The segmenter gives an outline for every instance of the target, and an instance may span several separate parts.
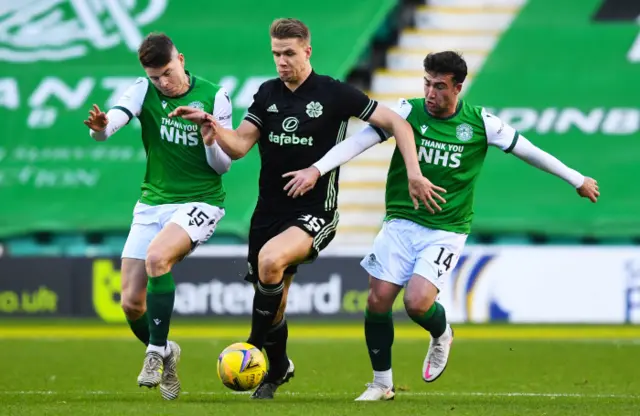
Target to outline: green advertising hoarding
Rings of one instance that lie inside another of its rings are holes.
[[[354,64],[394,4],[393,0],[326,1],[319,3],[247,0],[229,2],[160,0],[52,0],[46,1],[30,0],[2,6],[0,10],[0,115],[4,128],[0,141],[0,237],[34,231],[121,230],[128,228],[143,176],[145,156],[136,119],[103,144],[94,142],[82,122],[93,103],[107,109],[136,78],[144,74],[137,61],[136,50],[143,37],[152,30],[168,33],[185,56],[187,70],[221,84],[229,90],[234,106],[234,127],[239,124],[260,83],[276,75],[268,37],[269,23],[277,17],[296,17],[308,24],[312,33],[312,63],[317,71],[342,79]],[[245,235],[257,195],[259,158],[255,149],[244,159],[236,162],[224,178],[228,196],[226,216],[217,231]]]
[[[493,109],[504,121],[510,123],[532,142],[582,173],[597,179],[601,190],[601,200],[595,205],[580,199],[571,187],[554,177],[531,167],[516,158],[493,151],[489,153],[476,193],[474,232],[531,232],[539,234],[607,237],[640,236],[640,186],[636,183],[640,177],[640,85],[637,81],[640,73],[640,27],[636,20],[640,12],[635,2],[592,0],[531,0],[521,11],[483,66],[466,97],[471,101]]]

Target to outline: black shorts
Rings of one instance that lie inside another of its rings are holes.
[[[254,283],[258,281],[258,258],[260,250],[270,240],[292,226],[298,227],[313,237],[312,249],[310,254],[301,264],[312,263],[318,256],[319,252],[326,248],[335,236],[340,214],[336,211],[324,211],[318,214],[292,214],[288,215],[278,214],[269,214],[256,211],[252,218],[249,236],[248,259],[248,272],[245,278],[246,281]],[[296,274],[298,264],[291,265],[285,270],[285,274]]]

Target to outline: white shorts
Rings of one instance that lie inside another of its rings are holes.
[[[439,292],[449,275],[455,267],[466,242],[467,235],[440,230],[429,229],[411,221],[400,219],[394,219],[383,223],[383,227],[374,240],[372,251],[364,257],[360,264],[372,277],[401,286],[405,286],[414,274],[422,276],[435,285]]]
[[[199,245],[207,241],[213,234],[218,223],[225,214],[225,210],[221,208],[204,203],[168,204],[152,206],[138,202],[135,206],[133,214],[133,220],[130,231],[122,252],[122,257],[145,260],[148,247],[152,240],[163,228],[169,222],[177,224],[187,232],[193,244],[192,251]]]

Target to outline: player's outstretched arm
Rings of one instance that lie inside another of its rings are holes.
[[[535,167],[546,172],[554,175],[562,179],[576,188],[579,195],[589,199],[595,203],[600,195],[596,180],[584,176],[575,170],[568,167],[555,157],[539,148],[534,145],[511,126],[492,114],[483,109],[482,116],[485,128],[488,144],[498,147],[507,153],[512,153],[518,158]]]
[[[539,169],[556,176],[564,180],[575,188],[580,196],[587,198],[595,204],[600,194],[597,183],[594,179],[584,176],[577,171],[568,167],[554,156],[533,145],[530,141],[520,135],[512,150],[514,155],[527,163]]]
[[[97,141],[104,141],[128,123],[130,119],[126,113],[119,109],[112,109],[105,113],[100,109],[98,105],[94,104],[92,108],[89,112],[89,117],[83,123],[90,128],[90,136]]]
[[[368,121],[372,124],[392,134],[396,139],[396,143],[403,157],[407,171],[409,186],[409,192],[415,209],[419,209],[419,201],[422,201],[428,211],[432,214],[442,210],[436,199],[443,203],[447,202],[438,192],[445,194],[446,190],[431,183],[428,179],[423,176],[419,165],[415,140],[413,130],[408,122],[397,113],[383,105],[378,105]]]
[[[89,113],[89,117],[83,123],[90,128],[90,136],[97,141],[104,141],[128,123],[135,116],[140,115],[145,96],[148,88],[148,79],[140,77],[131,85],[127,89],[112,108],[105,114],[95,103]]]
[[[291,178],[283,190],[288,191],[288,196],[296,198],[313,189],[318,179],[322,176],[349,161],[371,147],[381,142],[386,137],[382,137],[372,126],[368,125],[359,132],[349,137],[335,146],[320,159],[311,166],[305,169],[286,173],[282,176],[286,178]]]
[[[236,130],[224,128],[216,122],[213,116],[197,109],[185,106],[181,106],[173,110],[169,115],[170,118],[179,117],[193,122],[202,126],[207,125],[211,128],[201,131],[206,146],[212,145],[214,140],[219,144],[221,148],[231,159],[236,160],[245,156],[257,141],[261,133],[256,126],[249,122],[243,120],[240,125]]]

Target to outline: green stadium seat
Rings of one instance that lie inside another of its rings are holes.
[[[87,245],[86,237],[82,234],[52,234],[51,241],[47,244],[54,246],[60,247],[62,251],[63,255],[79,255],[74,253],[82,252]]]
[[[582,240],[578,237],[558,237],[550,236],[547,242],[547,244],[552,245],[579,245],[583,243]]]
[[[6,249],[8,254],[12,256],[59,256],[63,254],[63,249],[59,246],[48,244],[39,244],[34,237],[20,237],[18,238],[11,239],[6,242]]]
[[[496,236],[494,244],[499,245],[528,245],[532,244],[531,240],[525,235],[505,235],[501,236]]]
[[[118,256],[121,254],[121,250],[114,250],[114,248],[103,244],[96,244],[86,245],[86,244],[82,246],[78,245],[70,246],[65,250],[64,255],[72,257],[91,257]]]
[[[103,244],[108,247],[114,252],[121,253],[126,241],[128,234],[119,234],[115,235],[105,235],[104,237]]]
[[[635,245],[639,244],[632,238],[629,238],[621,237],[619,238],[611,238],[601,239],[600,242],[601,245]]]

